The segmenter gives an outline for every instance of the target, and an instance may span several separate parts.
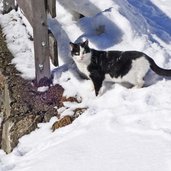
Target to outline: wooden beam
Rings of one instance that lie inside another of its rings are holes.
[[[25,16],[28,20],[31,25],[33,26],[33,12],[32,5],[34,6],[36,6],[32,4],[30,0],[17,0],[17,2],[19,6],[22,10]],[[55,66],[58,66],[57,48],[57,42],[55,38],[51,32],[49,32],[49,47],[50,55],[52,62]],[[45,2],[45,6],[48,10],[53,18],[54,17],[56,16],[56,0],[48,0],[46,1]],[[35,5],[35,2],[34,3]]]
[[[58,66],[59,65],[58,60],[58,55],[57,42],[52,32],[49,30],[49,43],[50,57],[52,62],[54,66]]]
[[[50,66],[49,57],[51,57],[52,61],[52,63],[56,66],[58,66],[58,59],[57,42],[55,38],[51,32],[48,33],[47,18],[47,10],[48,10],[52,17],[56,17],[56,0],[17,0],[17,3],[32,26],[33,28],[34,45],[35,59],[36,80],[37,84],[39,82],[41,78],[45,77],[50,78]],[[15,1],[13,0],[5,0],[3,1],[4,5],[4,12],[8,12],[12,9],[15,8]]]
[[[10,12],[12,9],[15,9],[15,1],[13,0],[3,0],[3,14]]]
[[[33,15],[32,4],[30,0],[17,0],[18,6],[20,7],[24,14],[27,19],[32,26],[33,24]]]
[[[52,18],[56,17],[56,0],[47,0],[47,4],[49,13],[51,14]]]
[[[31,0],[33,17],[33,25],[32,23],[33,29],[34,44],[35,60],[36,77],[36,81],[38,84],[40,80],[45,77],[49,79],[50,77],[50,69],[49,50],[49,42],[48,35],[47,16],[45,3],[45,0]]]

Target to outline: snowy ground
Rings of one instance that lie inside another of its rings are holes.
[[[50,129],[56,118],[54,118],[48,123],[39,125],[39,129],[20,139],[20,143],[11,154],[7,155],[1,150],[0,153],[0,171],[49,171],[53,170],[68,171],[157,171],[171,171],[171,88],[171,80],[158,78],[153,72],[148,81],[154,84],[141,89],[127,89],[119,85],[105,85],[108,87],[101,96],[96,97],[90,87],[90,81],[80,80],[72,73],[73,67],[68,44],[69,41],[78,41],[85,38],[90,39],[90,46],[97,49],[141,50],[153,58],[159,66],[166,68],[171,68],[171,2],[168,0],[107,0],[103,1],[93,0],[71,0],[58,0],[57,6],[58,22],[55,20],[49,20],[50,27],[58,39],[59,47],[60,67],[55,70],[55,78],[54,83],[60,83],[65,89],[65,94],[69,96],[76,96],[82,99],[82,104],[68,103],[64,104],[68,110],[58,110],[63,111],[61,115],[72,114],[72,109],[79,107],[88,107],[88,110],[71,124],[52,133]],[[32,34],[30,27],[24,27],[18,13],[13,11],[9,14],[4,16],[0,15],[0,23],[6,36],[8,45],[15,57],[12,62],[15,63],[18,70],[22,71],[24,78],[34,78],[34,68],[33,47],[32,43],[28,38],[28,33]],[[75,11],[82,13],[87,17],[77,21],[78,17],[76,13],[68,9],[69,7]]]

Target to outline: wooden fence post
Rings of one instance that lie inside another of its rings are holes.
[[[35,61],[36,77],[36,81],[38,84],[40,80],[45,77],[49,79],[50,77],[50,69],[49,50],[49,43],[48,34],[47,17],[46,8],[46,4],[45,0],[31,0],[32,5],[33,21],[32,25],[33,29],[34,43]]]
[[[56,17],[56,0],[47,0],[47,4],[49,13],[50,13],[52,18]]]
[[[18,3],[19,9],[20,7],[22,11],[24,16],[25,16],[31,25],[32,27],[33,25],[33,21],[31,20],[33,20],[32,5],[31,1],[29,0],[17,0],[17,5]]]
[[[49,57],[51,57],[52,61],[52,63],[56,66],[58,66],[58,57],[57,42],[54,36],[50,31],[48,32],[47,18],[47,14],[48,12],[51,14],[52,18],[56,16],[56,0],[16,0],[19,7],[23,10],[24,14],[32,26],[33,30],[34,43],[35,61],[36,83],[38,84],[41,79],[45,77],[49,79],[50,77],[50,61]],[[4,6],[4,13],[6,13],[15,8],[15,0],[3,0]]]
[[[52,62],[54,66],[58,66],[59,65],[58,58],[58,53],[57,42],[52,32],[49,30],[49,43],[50,57]]]
[[[58,66],[59,65],[58,60],[58,55],[57,42],[52,32],[51,31],[50,29],[49,32],[49,44],[50,54],[51,60],[54,66]],[[52,18],[56,17],[56,0],[47,0],[47,7],[48,11],[50,14]]]

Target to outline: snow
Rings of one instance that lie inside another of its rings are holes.
[[[153,72],[147,81],[152,85],[139,89],[129,89],[117,84],[113,85],[106,83],[100,95],[95,97],[91,80],[81,80],[75,72],[75,66],[72,62],[69,50],[69,41],[77,41],[88,38],[90,42],[90,46],[97,49],[118,50],[136,50],[143,51],[154,59],[159,66],[166,68],[171,68],[171,2],[168,0],[108,0],[102,1],[92,0],[86,1],[70,0],[59,0],[57,3],[57,19],[49,19],[49,24],[58,41],[60,67],[56,68],[52,65],[54,76],[53,84],[60,83],[65,89],[64,94],[69,97],[74,96],[78,98],[81,102],[80,104],[67,102],[63,108],[57,109],[62,116],[71,115],[74,109],[80,107],[88,108],[84,113],[75,120],[72,124],[52,132],[51,127],[57,118],[52,118],[50,122],[39,124],[39,129],[37,129],[30,134],[21,138],[18,145],[11,154],[6,155],[1,149],[0,154],[0,171],[40,171],[58,170],[63,171],[86,171],[90,170],[97,171],[126,171],[171,171],[171,166],[170,162],[171,158],[171,79],[157,77]],[[12,62],[15,64],[17,69],[22,72],[22,76],[27,79],[34,79],[34,65],[33,42],[29,40],[28,32],[32,36],[32,31],[28,24],[24,27],[25,22],[19,17],[22,13],[13,11],[6,15],[0,15],[0,23],[6,36],[8,46],[15,57]],[[78,20],[78,13],[81,13],[87,17]]]

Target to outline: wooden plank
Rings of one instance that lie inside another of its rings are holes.
[[[32,5],[30,0],[17,0],[17,2],[19,6],[22,10],[25,16],[33,27],[33,20]],[[50,55],[52,62],[55,66],[58,66],[57,48],[57,42],[54,37],[52,33],[49,32],[49,45]],[[47,1],[48,7],[46,8],[48,8],[52,16],[55,17],[56,15],[56,0],[49,0]]]
[[[36,81],[38,84],[40,80],[45,77],[49,79],[50,77],[50,69],[49,50],[49,43],[48,34],[47,19],[47,15],[45,5],[45,0],[31,0],[33,17],[33,29],[34,43],[35,61],[36,77]]]
[[[47,0],[47,4],[49,13],[51,14],[52,18],[56,17],[56,0]]]
[[[58,66],[59,62],[58,64],[58,55],[57,42],[52,32],[50,30],[49,32],[49,43],[50,57],[52,62],[54,66]]]
[[[15,1],[13,0],[3,0],[3,14],[10,12],[12,9],[15,9]]]
[[[33,15],[32,4],[30,0],[17,0],[17,2],[19,6],[23,12],[26,18],[27,18],[31,25],[33,25]]]

